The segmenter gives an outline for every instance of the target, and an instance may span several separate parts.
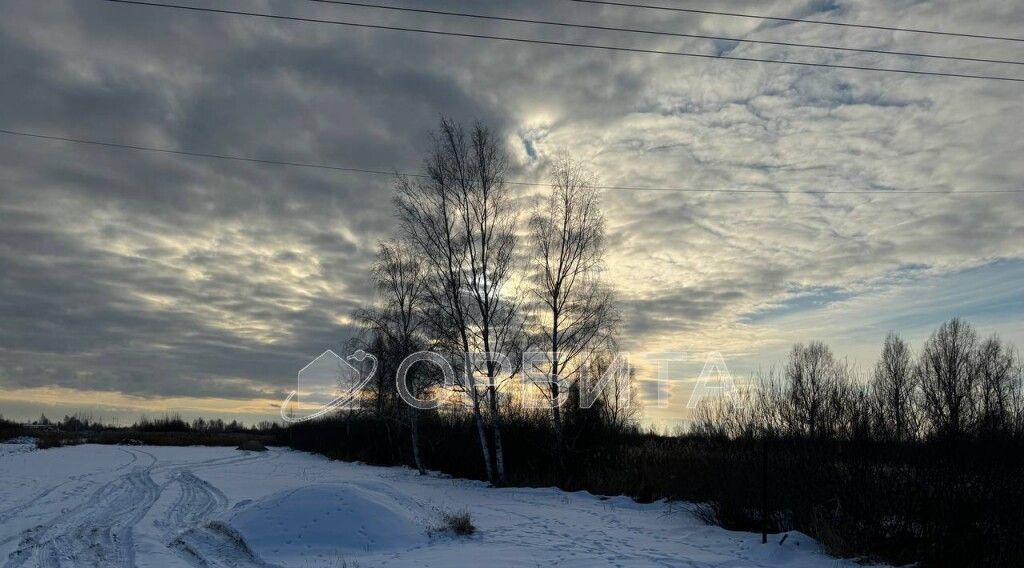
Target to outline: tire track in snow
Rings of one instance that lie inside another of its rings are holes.
[[[120,470],[133,465],[138,459],[138,455],[134,453],[121,449],[121,451],[129,455],[131,460],[112,469],[106,469],[85,474],[70,477],[66,480],[50,487],[30,498],[24,502],[4,510],[0,512],[0,525],[4,524],[22,512],[38,503],[60,488],[82,481],[94,476]]]
[[[180,486],[181,492],[169,512],[165,525],[174,529],[191,528],[205,521],[227,509],[228,499],[220,490],[203,480],[197,477],[189,470],[183,470],[172,480]]]
[[[268,455],[268,453],[255,453],[247,452],[244,455],[213,458],[201,461],[185,463],[170,463],[152,468],[154,473],[158,473],[166,471],[179,469],[180,470],[186,469],[192,471],[228,466],[237,464],[278,458],[279,454]]]
[[[282,568],[277,565],[265,562],[250,548],[240,533],[225,523],[216,520],[203,526],[187,530],[169,544],[178,551],[191,563],[200,568]]]
[[[17,549],[9,555],[5,568],[20,568],[35,559],[37,565],[48,568],[75,566],[134,567],[133,527],[141,520],[159,497],[160,489],[150,476],[157,458],[146,452],[138,451],[152,459],[150,464],[117,477],[96,490],[85,502],[45,524],[23,531]]]
[[[176,551],[192,565],[203,568],[280,568],[260,559],[236,530],[222,520],[213,520],[228,509],[228,499],[218,488],[193,474],[192,470],[199,468],[206,469],[277,458],[277,454],[271,456],[261,455],[212,460],[184,467],[169,483],[177,483],[182,491],[168,512],[165,524],[171,530],[185,529],[168,543],[168,547]]]
[[[100,486],[82,503],[45,523],[23,531],[10,539],[21,538],[16,549],[9,556],[3,568],[22,568],[28,566],[51,568],[93,566],[131,568],[135,566],[134,528],[154,506],[165,487],[177,483],[181,492],[160,525],[166,528],[169,547],[176,550],[194,565],[208,567],[276,568],[258,558],[239,533],[226,524],[213,519],[227,510],[229,501],[220,490],[194,474],[193,470],[211,469],[279,458],[276,454],[248,454],[241,456],[220,457],[188,464],[166,463],[157,466],[158,460],[152,453],[137,449],[130,451],[118,448],[131,456],[132,460],[117,467],[114,471],[135,465],[142,456],[150,458],[147,466],[138,466]],[[48,488],[25,502],[2,512],[5,519],[31,507],[73,480]],[[169,481],[159,486],[153,479],[153,475],[178,470]],[[109,472],[103,471],[81,476],[75,480]]]

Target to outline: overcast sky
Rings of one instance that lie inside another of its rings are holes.
[[[778,363],[793,342],[822,338],[864,370],[870,366],[885,333],[896,328],[918,345],[933,327],[957,314],[1024,347],[1024,194],[905,195],[886,190],[1022,189],[1024,84],[598,51],[453,38],[112,4],[95,0],[6,0],[0,32],[0,128],[145,146],[385,170],[416,171],[440,113],[489,124],[508,145],[516,180],[545,181],[552,156],[565,149],[591,165],[604,185],[774,190],[766,194],[605,191],[602,197],[611,234],[607,276],[619,289],[625,317],[623,347],[636,351],[720,352],[738,375]],[[365,273],[377,241],[392,233],[391,178],[84,146],[0,135],[0,413],[18,417],[88,410],[100,418],[169,411],[252,418],[270,415],[302,366],[327,348],[341,349],[351,333],[350,314],[373,299]],[[1024,44],[609,7],[559,1],[467,2],[431,2],[429,7],[705,34],[1024,61]],[[224,0],[204,5],[313,17],[736,56],[1024,77],[1023,66],[941,62],[692,39],[634,36],[402,14],[300,1]],[[1021,2],[820,2],[729,2],[729,9],[806,18],[1017,36],[1024,21]],[[877,194],[829,195],[790,193],[811,190],[879,190]],[[652,410],[651,422],[673,423],[681,409]]]

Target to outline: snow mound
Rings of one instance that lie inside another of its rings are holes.
[[[230,523],[244,538],[255,552],[268,559],[280,560],[323,557],[329,558],[338,554],[362,554],[373,552],[411,549],[428,541],[423,521],[417,520],[416,515],[388,495],[351,484],[326,484],[309,486],[282,492],[250,505],[234,515]]]
[[[273,566],[262,561],[250,548],[242,536],[229,526],[221,522],[215,521],[205,526],[189,529],[171,542],[169,546],[179,551],[194,564],[205,567],[228,566],[249,566],[263,568],[268,568]]]

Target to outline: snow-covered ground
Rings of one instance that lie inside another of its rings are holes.
[[[0,564],[7,567],[106,566],[315,567],[598,566],[786,566],[790,567],[851,565],[825,556],[811,539],[793,532],[781,546],[778,535],[762,546],[759,535],[731,532],[702,523],[678,504],[637,504],[623,497],[606,498],[551,489],[493,489],[477,482],[418,475],[406,468],[384,468],[330,461],[321,457],[278,448],[259,454],[224,448],[180,448],[89,445],[41,451],[27,445],[0,445]],[[442,511],[469,511],[478,532],[469,538],[433,532]]]

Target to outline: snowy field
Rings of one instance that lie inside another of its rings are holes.
[[[805,536],[792,532],[781,546],[778,535],[763,547],[759,535],[731,532],[703,524],[679,505],[660,503],[640,505],[621,497],[603,499],[586,493],[568,493],[552,489],[488,489],[483,483],[418,475],[406,468],[383,468],[329,461],[322,457],[281,449],[260,453],[223,448],[180,448],[89,445],[40,451],[28,445],[0,444],[0,562],[5,567],[110,566],[166,567],[183,566],[238,567],[422,567],[493,566],[640,567],[855,566],[828,558]],[[468,511],[478,531],[470,538],[433,532],[442,511]]]

